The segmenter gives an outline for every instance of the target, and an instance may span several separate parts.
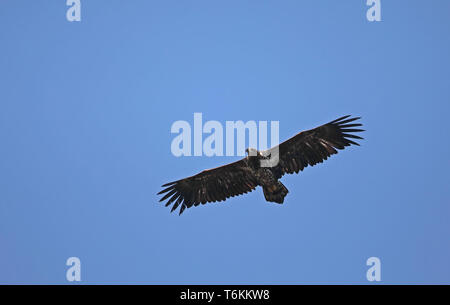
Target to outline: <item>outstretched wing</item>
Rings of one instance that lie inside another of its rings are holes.
[[[355,128],[363,125],[359,123],[351,123],[361,118],[360,117],[350,118],[350,114],[328,123],[313,129],[301,132],[284,142],[278,145],[279,153],[279,163],[274,167],[274,171],[278,179],[287,173],[290,174],[299,172],[309,165],[312,166],[322,162],[332,155],[343,149],[347,146],[359,144],[350,139],[364,139],[354,134],[365,130]],[[276,147],[269,149],[273,152]]]
[[[171,213],[181,204],[179,215],[187,208],[210,202],[223,201],[229,198],[249,192],[255,189],[257,185],[256,180],[251,171],[247,166],[246,159],[241,160],[219,167],[203,171],[196,175],[183,179],[165,184],[161,187],[167,187],[157,194],[159,195],[166,193],[159,201],[163,201],[169,198],[166,204],[167,207],[174,202]]]

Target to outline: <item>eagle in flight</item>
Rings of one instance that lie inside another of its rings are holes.
[[[241,160],[212,169],[205,170],[193,176],[162,185],[164,189],[157,194],[164,194],[160,201],[168,200],[165,206],[170,206],[173,202],[172,212],[180,206],[180,216],[186,208],[209,202],[224,201],[228,198],[244,194],[252,191],[258,186],[262,186],[265,199],[270,202],[282,203],[289,190],[278,180],[285,174],[297,173],[309,165],[310,167],[322,162],[332,155],[350,145],[360,145],[350,139],[364,139],[352,133],[365,131],[359,128],[362,124],[353,122],[361,118],[347,115],[316,128],[301,132],[284,142],[265,151],[258,151],[252,148],[246,149],[247,156]],[[270,160],[276,160],[275,164],[270,164]]]

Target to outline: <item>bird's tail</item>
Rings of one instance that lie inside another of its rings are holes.
[[[275,202],[281,204],[284,202],[284,197],[288,194],[288,190],[281,182],[277,181],[277,184],[276,184],[269,186],[263,186],[263,190],[264,194],[266,200],[270,202]]]

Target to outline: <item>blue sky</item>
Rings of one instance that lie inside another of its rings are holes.
[[[65,1],[33,1],[3,0],[0,5],[0,190],[0,283],[66,283],[66,259],[79,256],[82,264],[82,283],[217,284],[251,284],[366,283],[366,260],[373,256],[381,258],[382,283],[450,283],[450,212],[448,119],[450,112],[450,2],[444,0],[426,1],[382,1],[382,22],[367,22],[365,1],[275,1],[271,0],[195,1],[154,1],[82,0],[82,22],[67,22]],[[233,160],[239,157],[174,157],[170,151],[172,123],[179,119],[193,123],[193,112],[202,112],[204,120],[280,121],[280,140],[347,114],[361,115],[366,130],[362,147],[351,147],[320,165],[282,180],[290,191],[283,206],[266,202],[260,189],[244,196],[187,210],[181,217],[157,202],[160,185]]]

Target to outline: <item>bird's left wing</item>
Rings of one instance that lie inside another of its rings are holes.
[[[255,189],[257,185],[256,180],[251,171],[248,167],[245,159],[219,167],[203,171],[196,175],[162,185],[165,188],[157,194],[164,194],[160,201],[168,199],[166,206],[174,203],[171,212],[175,210],[181,205],[179,215],[187,208],[210,202],[223,201],[229,198],[249,192]]]
[[[348,115],[313,129],[301,132],[277,146],[274,147],[263,153],[266,155],[274,154],[277,148],[279,156],[278,163],[273,168],[274,173],[278,179],[285,174],[297,173],[308,166],[313,166],[326,160],[332,155],[350,145],[360,145],[355,141],[363,138],[354,134],[364,131],[358,128],[363,125],[355,122],[361,117],[351,117]]]

